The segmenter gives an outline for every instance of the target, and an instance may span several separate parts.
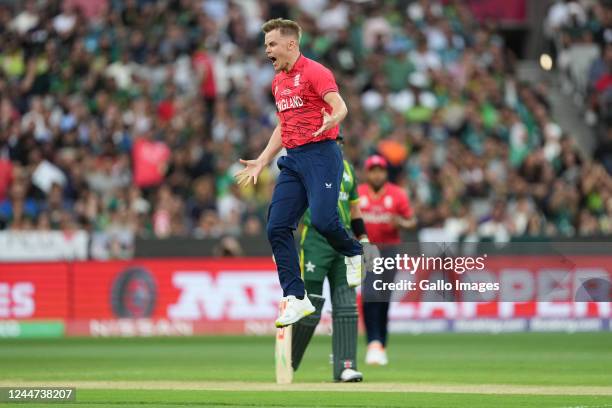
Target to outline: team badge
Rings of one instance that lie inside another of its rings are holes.
[[[385,196],[384,200],[384,204],[385,208],[389,209],[391,208],[393,204],[393,200],[391,196]]]

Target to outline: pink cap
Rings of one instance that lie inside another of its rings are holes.
[[[387,161],[382,156],[378,155],[373,155],[369,157],[368,157],[365,162],[365,170],[369,170],[373,167],[378,166],[386,169],[387,167]]]

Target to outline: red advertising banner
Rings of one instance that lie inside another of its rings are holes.
[[[67,335],[122,336],[183,335],[210,333],[272,333],[281,292],[275,267],[271,259],[267,258],[218,258],[149,260],[141,259],[127,261],[13,264],[0,264],[0,320],[25,320],[48,319],[65,320]],[[612,256],[572,256],[571,263],[563,266],[556,257],[538,256],[490,256],[479,276],[468,274],[472,280],[486,281],[492,279],[503,283],[494,296],[486,301],[433,301],[424,297],[415,299],[410,296],[392,304],[390,309],[391,325],[399,330],[475,330],[487,321],[487,327],[495,327],[503,322],[511,329],[525,330],[563,327],[546,321],[529,323],[530,319],[571,319],[582,322],[573,326],[605,329],[608,324],[602,321],[612,317],[611,302],[575,302],[575,294],[588,279],[605,278],[606,283],[612,281]],[[328,301],[323,313],[323,327],[329,323],[330,308]],[[404,278],[401,272],[396,279]]]
[[[444,318],[528,318],[535,317],[560,318],[612,317],[609,301],[597,302],[597,294],[601,294],[601,298],[609,300],[611,296],[612,268],[612,257],[599,255],[565,258],[557,256],[520,255],[522,256],[492,256],[485,258],[483,270],[465,273],[420,271],[413,275],[399,273],[394,281],[414,282],[414,290],[398,292],[402,301],[395,304],[392,311],[393,317],[408,319]],[[499,289],[479,292],[475,290],[456,290],[461,285],[479,285],[491,287],[497,284]],[[439,281],[443,280],[450,289],[446,292]],[[426,289],[438,285],[440,291],[430,291]],[[441,292],[448,296],[437,299]]]
[[[73,319],[67,326],[68,333],[76,335],[122,335],[185,335],[207,333],[230,333],[261,332],[263,325],[272,327],[270,322],[274,320],[281,292],[274,264],[271,259],[266,258],[146,260],[74,263],[74,280],[75,286]]]
[[[267,318],[274,316],[281,293],[274,265],[270,258],[237,258],[232,259],[176,260],[138,260],[126,262],[90,262],[74,264],[74,284],[76,289],[74,295],[74,319],[145,318],[164,318],[174,320],[205,320],[216,321]]]
[[[44,319],[65,318],[69,316],[69,303],[70,299],[68,269],[66,263],[35,263],[31,264],[11,263],[0,263],[0,319]]]

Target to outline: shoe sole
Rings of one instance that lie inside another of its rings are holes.
[[[281,328],[289,326],[297,322],[303,318],[306,317],[315,312],[316,309],[313,306],[313,309],[308,311],[305,311],[302,316],[301,316],[294,321],[286,323],[279,323],[277,320],[275,323],[275,327],[277,328]]]
[[[336,382],[345,383],[350,383],[361,382],[363,381],[363,377],[361,376],[357,376],[359,377],[355,377],[345,380],[339,379],[341,380],[336,380]]]

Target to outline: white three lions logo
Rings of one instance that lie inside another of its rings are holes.
[[[294,78],[294,87],[295,87],[299,86],[300,76],[300,74],[297,74]]]
[[[384,200],[384,204],[383,202],[385,208],[390,209],[393,205],[393,198],[390,196],[385,196]]]

